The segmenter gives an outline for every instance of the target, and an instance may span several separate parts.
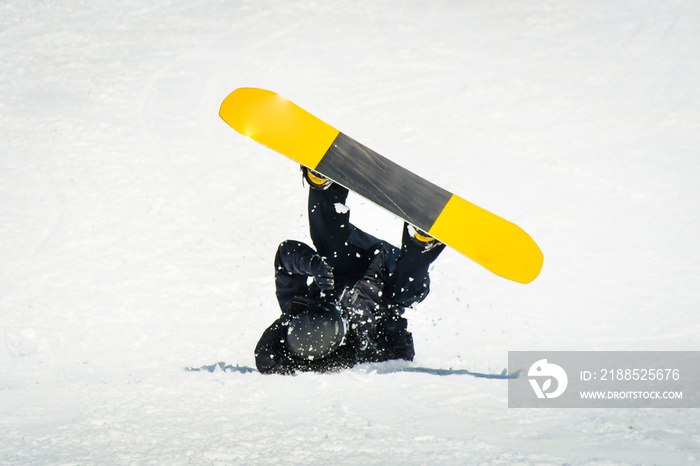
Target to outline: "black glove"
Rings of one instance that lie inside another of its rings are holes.
[[[323,291],[333,289],[335,284],[334,281],[334,276],[332,267],[327,263],[325,258],[317,254],[311,257],[309,264],[309,272],[319,289]]]

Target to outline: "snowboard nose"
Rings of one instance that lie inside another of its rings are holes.
[[[280,95],[268,90],[253,88],[239,88],[232,92],[222,103],[219,114],[221,118],[238,132],[297,161],[314,170],[339,133],[339,131]]]

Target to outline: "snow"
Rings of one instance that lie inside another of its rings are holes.
[[[446,251],[432,267],[432,295],[408,314],[420,366],[501,372],[509,350],[698,350],[700,289],[700,187],[700,4],[689,0],[393,1],[155,0],[143,2],[4,0],[0,6],[0,464],[210,464],[253,463],[382,464],[485,463],[508,464],[689,464],[700,460],[700,422],[694,409],[508,409],[505,381],[391,371],[392,365],[358,367],[338,374],[285,377],[233,372],[188,372],[182,369],[218,363],[253,367],[253,348],[264,328],[278,316],[271,263],[278,243],[288,238],[309,241],[305,213],[306,194],[297,165],[239,135],[218,118],[219,103],[238,86],[262,87],[278,92],[377,151],[434,182],[522,226],[541,246],[546,258],[541,276],[527,286],[501,279],[453,251]],[[397,244],[401,222],[352,195],[348,200],[356,225]]]

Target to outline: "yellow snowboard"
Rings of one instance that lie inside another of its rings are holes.
[[[543,265],[543,254],[531,237],[518,226],[443,189],[407,170],[347,136],[288,100],[270,91],[254,88],[240,88],[231,93],[223,102],[220,109],[220,117],[237,131],[311,169],[388,210],[404,220],[465,255],[499,276],[522,283],[529,283],[537,277]]]

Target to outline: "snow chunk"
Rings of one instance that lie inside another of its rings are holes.
[[[335,203],[335,209],[337,213],[342,214],[348,213],[350,209],[349,208],[349,207],[341,203]]]

